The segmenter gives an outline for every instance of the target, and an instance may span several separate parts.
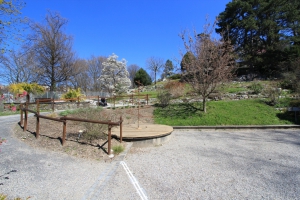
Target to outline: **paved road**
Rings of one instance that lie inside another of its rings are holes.
[[[51,153],[33,149],[11,136],[12,127],[16,124],[18,117],[10,116],[8,117],[0,117],[0,136],[9,140],[5,144],[0,146],[1,150],[0,157],[0,193],[7,194],[11,197],[31,197],[30,199],[153,199],[299,199],[300,193],[300,135],[299,130],[242,130],[228,131],[224,130],[212,131],[181,130],[172,132],[173,137],[168,143],[161,146],[145,148],[132,148],[123,161],[115,160],[111,163],[100,162],[78,159],[57,153]]]

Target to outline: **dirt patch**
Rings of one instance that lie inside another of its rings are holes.
[[[40,136],[37,140],[35,136],[36,126],[36,117],[29,117],[28,122],[27,131],[23,131],[22,127],[18,126],[15,129],[15,137],[34,148],[39,148],[50,151],[54,151],[64,153],[69,155],[87,159],[102,160],[107,159],[107,138],[105,135],[99,139],[89,140],[85,139],[80,133],[79,130],[83,130],[84,128],[81,122],[68,121],[67,124],[66,141],[64,146],[62,146],[61,141],[63,130],[63,123],[45,119],[40,119]],[[153,123],[153,106],[146,106],[140,109],[136,108],[130,108],[104,109],[101,111],[101,115],[109,116],[112,121],[119,121],[121,115],[123,119],[123,126],[136,123],[138,120],[142,123]],[[112,147],[119,145],[126,146],[126,142],[120,143],[117,139],[112,139]],[[55,113],[51,113],[44,115],[57,118],[61,117]]]

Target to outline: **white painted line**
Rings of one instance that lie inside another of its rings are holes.
[[[131,171],[129,169],[127,165],[124,161],[121,161],[120,163],[123,167],[125,171],[129,177],[129,178],[131,182],[134,186],[142,200],[148,200],[148,199],[144,192],[143,193],[143,189],[140,186],[137,180],[133,175]]]

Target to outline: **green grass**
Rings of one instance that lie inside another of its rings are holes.
[[[13,115],[20,114],[20,111],[2,111],[4,112],[0,112],[0,116],[4,116]]]
[[[124,147],[121,145],[115,145],[117,146],[113,146],[112,148],[115,154],[119,154],[124,151]]]
[[[271,85],[277,82],[267,81],[257,81],[255,82],[232,82],[220,85],[217,88],[218,91],[226,93],[232,93],[247,92],[252,91],[251,88],[251,86],[255,83],[261,84],[264,87],[270,86]]]
[[[192,104],[183,104],[171,105],[166,108],[156,108],[154,112],[154,116],[155,123],[168,125],[175,126],[189,126],[206,125],[210,126],[217,125],[274,125],[293,124],[293,117],[288,113],[280,113],[280,111],[276,111],[273,107],[266,105],[263,101],[259,100],[241,100],[239,101],[211,101],[207,103],[207,113],[203,113],[199,108],[199,103],[198,105]],[[198,108],[194,107],[197,106]]]
[[[156,91],[148,91],[144,92],[140,92],[140,95],[144,95],[148,94],[149,96],[149,98],[156,98],[157,97],[157,93],[159,92]]]

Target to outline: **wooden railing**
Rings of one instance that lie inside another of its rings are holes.
[[[40,128],[40,118],[61,122],[63,123],[63,127],[62,144],[63,146],[65,143],[66,137],[67,121],[78,121],[83,122],[100,124],[104,124],[108,125],[108,153],[110,156],[111,152],[111,130],[113,126],[120,126],[120,141],[122,144],[122,124],[123,120],[121,115],[120,119],[121,120],[117,122],[105,121],[100,121],[84,119],[67,117],[56,118],[45,116],[40,114],[39,108],[39,104],[40,102],[38,99],[36,102],[36,111],[29,109],[28,108],[29,103],[27,101],[24,106],[24,104],[20,104],[20,125],[23,126],[23,131],[27,131],[28,116],[28,112],[33,113],[36,118],[36,129],[35,134],[36,132],[36,138],[40,137],[39,136]]]
[[[116,101],[120,99],[121,99],[127,98],[133,106],[135,98],[136,96],[138,100],[143,99],[146,101],[146,105],[150,104],[149,103],[149,96],[148,94],[144,94],[142,95],[138,94],[138,95],[133,94],[131,95],[116,96],[104,98],[114,106],[112,107],[115,107]],[[36,102],[34,103],[29,103],[29,105],[34,104],[39,100],[39,103],[47,104],[51,104],[51,108],[54,113],[56,103],[62,103],[63,100],[64,104],[66,102],[73,102],[77,104],[77,108],[79,107],[82,102],[82,101],[79,96],[78,98],[66,99],[61,99],[57,100],[50,98],[45,99],[41,98],[42,99],[36,99]],[[83,98],[86,99],[92,99],[97,100],[97,105],[99,105],[102,97],[100,96],[87,96]]]

